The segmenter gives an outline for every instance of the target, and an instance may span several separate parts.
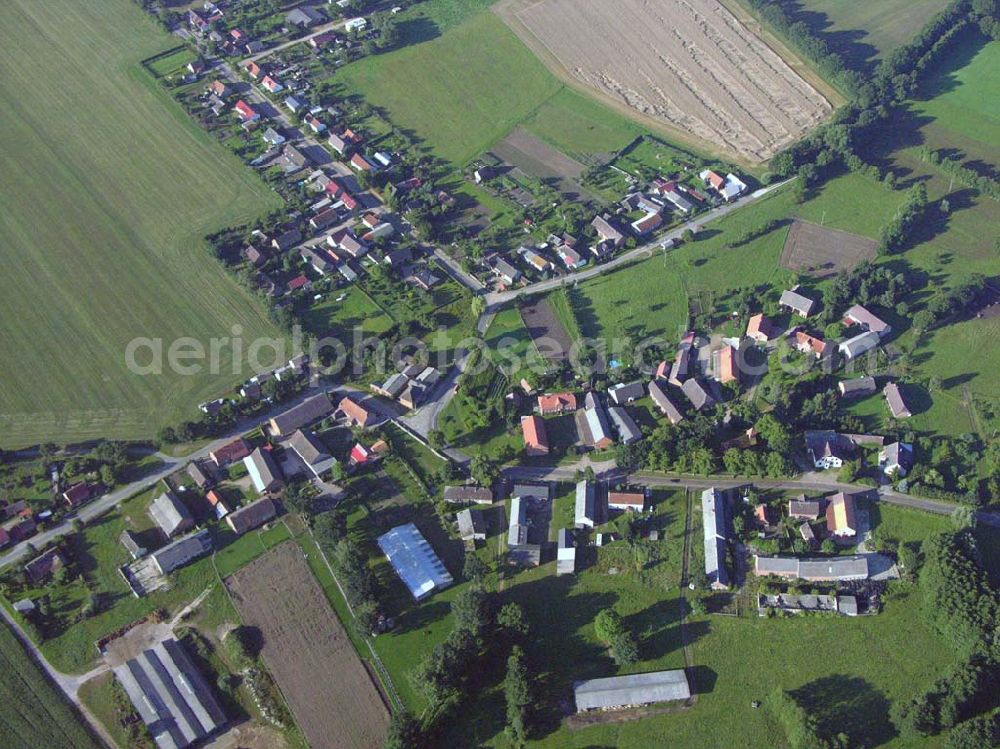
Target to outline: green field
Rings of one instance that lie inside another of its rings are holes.
[[[0,741],[6,749],[35,749],[42,746],[48,749],[87,749],[101,746],[87,731],[65,701],[62,695],[50,682],[5,623],[0,626],[0,706]]]
[[[911,39],[932,16],[947,5],[947,0],[874,0],[868,3],[855,0],[804,0],[798,4],[798,14],[793,14],[793,19],[801,19],[815,30],[823,32],[832,49],[849,56],[848,65],[857,64],[872,56],[882,56]]]
[[[258,302],[234,282],[211,256],[202,237],[214,230],[253,219],[280,206],[278,198],[175,105],[139,61],[174,43],[130,0],[90,3],[13,1],[0,6],[0,64],[5,72],[0,85],[0,181],[5,207],[0,239],[5,267],[0,283],[5,312],[0,357],[6,364],[0,402],[0,443],[8,446],[99,437],[151,438],[159,427],[194,415],[197,403],[224,390],[236,377],[208,373],[139,377],[127,371],[124,354],[127,344],[136,337],[162,338],[166,344],[186,335],[208,344],[210,337],[229,336],[232,325],[242,325],[244,338],[276,334]],[[220,372],[231,372],[228,351],[223,351]]]

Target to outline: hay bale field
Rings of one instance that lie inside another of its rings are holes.
[[[195,416],[197,404],[239,380],[224,353],[220,374],[134,376],[125,365],[126,344],[135,337],[193,337],[205,343],[213,336],[228,336],[234,323],[242,326],[244,338],[278,334],[253,296],[241,288],[212,257],[203,237],[225,226],[250,221],[280,206],[280,202],[252,172],[188,118],[139,62],[176,44],[131,0],[92,2],[13,0],[0,4],[0,193],[4,207],[0,238],[4,262],[0,291],[4,306],[4,331],[0,339],[0,358],[5,364],[0,399],[0,447],[16,447],[47,440],[63,442],[92,438],[150,438],[162,426]]]
[[[245,624],[260,631],[262,657],[285,698],[299,727],[312,749],[376,749],[382,746],[389,723],[389,711],[342,625],[312,573],[299,547],[293,542],[285,542],[226,579],[226,584]]]
[[[827,99],[717,0],[617,0],[512,0],[497,11],[542,58],[605,98],[696,140],[712,150],[721,147],[739,158],[751,162],[763,162],[823,120],[833,111]]]

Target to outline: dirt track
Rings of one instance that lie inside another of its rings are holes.
[[[832,110],[830,102],[716,0],[513,0],[497,11],[533,47],[542,47],[543,59],[553,58],[566,72],[608,98],[625,104],[637,113],[687,133],[705,143],[720,146],[743,159],[758,162],[766,160],[824,119]]]

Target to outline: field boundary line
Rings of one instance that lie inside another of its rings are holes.
[[[397,691],[394,683],[386,667],[374,649],[368,637],[362,633],[359,633],[369,650],[380,679],[386,689],[386,693],[390,696],[391,708],[393,712],[403,712],[405,706]],[[356,621],[355,613],[332,567],[324,550],[315,538],[312,528],[308,528],[307,531],[344,600],[346,606],[352,617]],[[361,653],[357,653],[359,659],[364,657]],[[348,637],[354,647],[353,641]]]

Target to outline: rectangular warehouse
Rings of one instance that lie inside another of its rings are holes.
[[[684,670],[668,670],[662,671],[588,680],[574,683],[575,700],[578,712],[624,708],[662,702],[687,700],[691,695],[689,684]]]
[[[192,663],[180,643],[174,639],[168,639],[153,646],[134,658],[114,668],[115,674],[160,749],[182,749],[213,734],[226,723],[225,715],[204,679]]]
[[[395,528],[378,538],[378,544],[399,576],[416,600],[420,601],[436,590],[447,588],[453,583],[453,578],[432,548],[412,522]]]

